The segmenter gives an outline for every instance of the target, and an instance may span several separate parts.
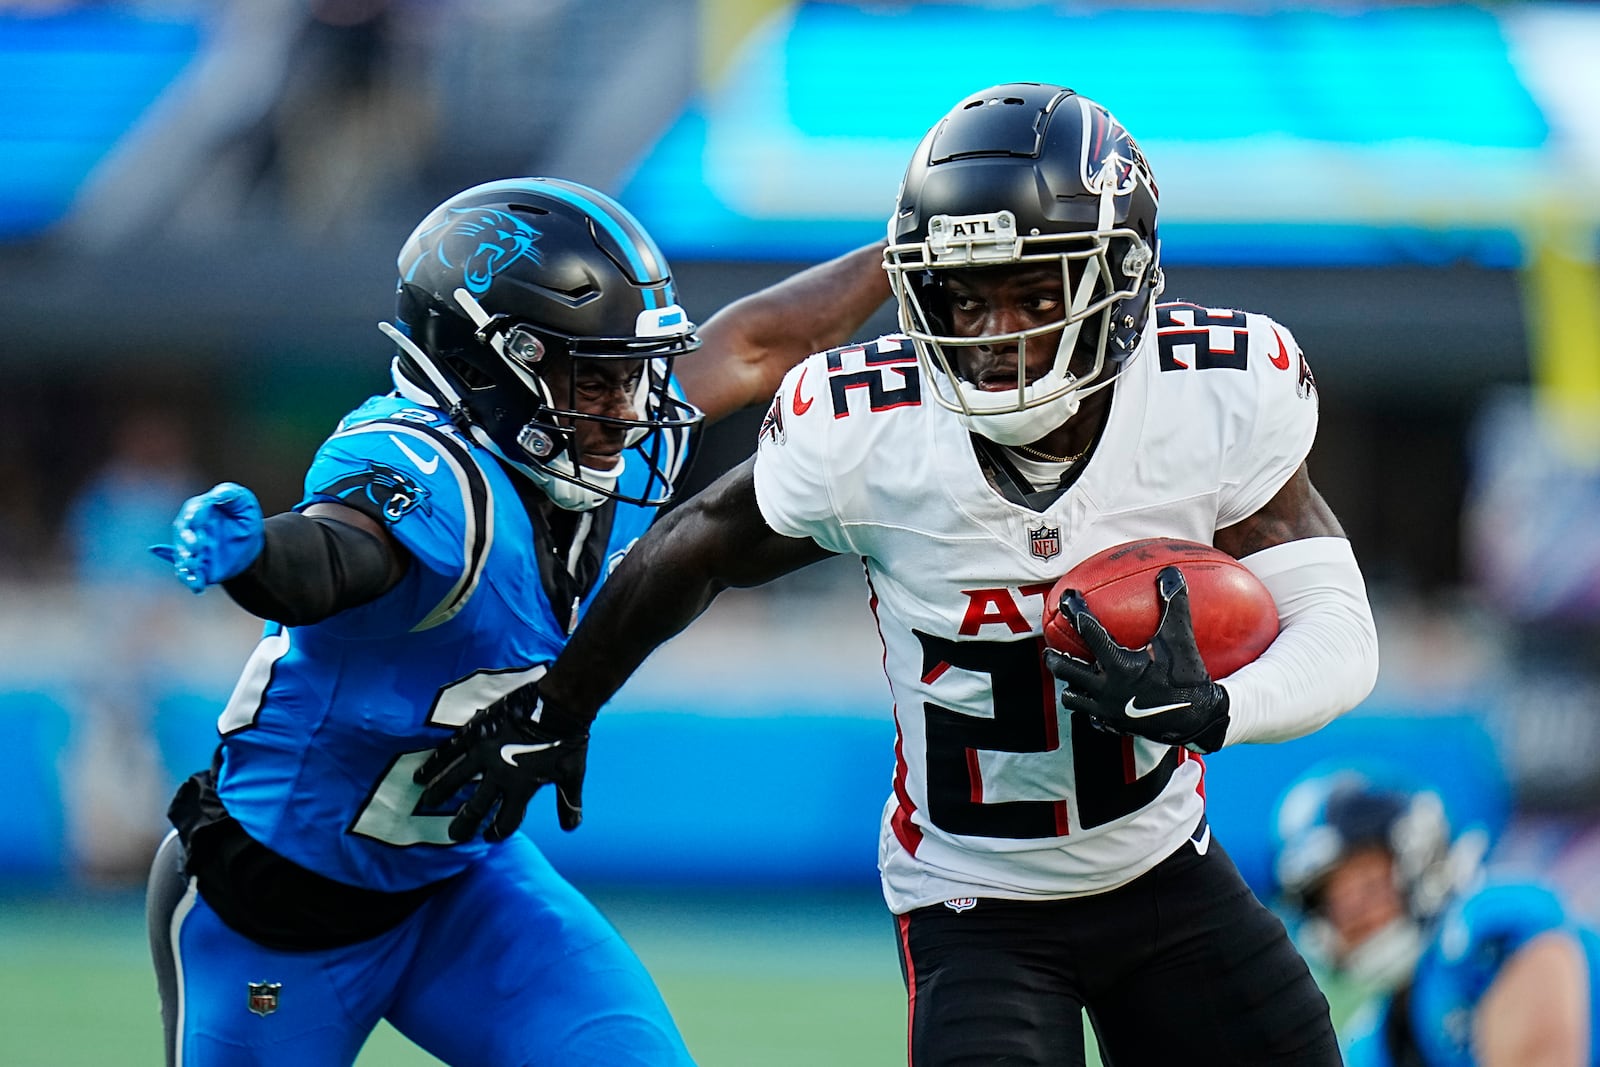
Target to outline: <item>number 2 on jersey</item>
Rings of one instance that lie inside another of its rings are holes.
[[[876,412],[921,404],[920,379],[915,354],[895,348],[889,349],[860,347],[829,352],[827,381],[835,419],[844,418],[850,414],[849,395],[850,390],[866,390],[869,410]],[[843,371],[843,355],[864,353],[865,369],[849,372]]]
[[[423,812],[418,809],[423,787],[414,783],[412,776],[434,749],[428,748],[399,752],[392,758],[347,831],[400,847],[423,844],[447,846],[453,844],[446,829],[455,812]],[[476,712],[512,690],[543,675],[546,668],[542,666],[478,671],[440,688],[429,711],[427,725],[452,728],[465,724]],[[275,664],[291,650],[289,630],[280,628],[264,637],[250,657],[217,724],[223,737],[255,726]]]
[[[985,797],[984,762],[1017,760],[1017,772],[1011,778],[1048,777],[1051,760],[1045,754],[1061,752],[1055,681],[1042,664],[1043,640],[1039,637],[1011,642],[955,641],[916,631],[923,650],[923,678],[933,684],[952,668],[985,676],[992,694],[992,718],[965,714],[929,701],[924,704],[929,818],[942,831],[963,836],[1026,839],[1066,836],[1070,831],[1066,798],[995,801]],[[1063,762],[1070,758],[1079,825],[1086,830],[1132,813],[1158,796],[1180,763],[1181,751],[1170,748],[1157,765],[1141,777],[1133,775],[1132,739],[1095,729],[1081,712],[1070,714],[1068,752],[1060,754]],[[1033,775],[1022,771],[1023,761],[1034,760]]]

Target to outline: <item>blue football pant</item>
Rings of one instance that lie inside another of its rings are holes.
[[[151,946],[160,988],[169,1067],[348,1066],[381,1018],[436,1057],[456,1067],[694,1067],[669,1012],[641,963],[597,909],[557,874],[530,840],[517,834],[439,892],[398,927],[366,942],[329,950],[287,953],[263,947],[223,925],[182,872],[183,849],[173,833],[161,846],[152,871],[148,906]]]

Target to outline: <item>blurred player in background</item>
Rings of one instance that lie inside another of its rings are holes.
[[[1596,1027],[1600,1020],[1600,932],[1574,918],[1554,890],[1535,881],[1492,880],[1454,900],[1442,913],[1408,980],[1393,993],[1360,1013],[1351,1023],[1347,1054],[1348,1067],[1595,1067],[1600,1064]]]
[[[1334,1000],[1345,1007],[1338,1017],[1349,1067],[1587,1067],[1600,1064],[1593,1026],[1600,1015],[1600,934],[1574,920],[1555,891],[1535,882],[1484,877],[1482,862],[1489,840],[1480,828],[1468,828],[1453,838],[1439,794],[1406,785],[1398,774],[1348,767],[1310,772],[1287,791],[1279,808],[1276,871],[1286,903],[1299,918],[1298,936]]]
[[[722,588],[758,584],[839,552],[862,557],[882,638],[898,731],[892,793],[884,812],[879,861],[910,999],[911,1064],[1082,1065],[1084,1008],[1110,1064],[1338,1064],[1327,1004],[1281,924],[1251,893],[1206,826],[1200,754],[1231,744],[1288,740],[1316,729],[1364,698],[1376,678],[1377,644],[1363,578],[1336,518],[1312,486],[1305,463],[1318,423],[1314,380],[1288,331],[1260,314],[1162,303],[1156,182],[1130,135],[1101,105],[1053,84],[997,85],[960,102],[921,142],[900,187],[885,260],[905,333],[815,355],[789,373],[768,411],[756,456],[680,507],[635,547],[549,674],[490,705],[420,770],[434,800],[482,774],[464,820],[521,811],[541,783],[573,789],[583,768],[511,766],[504,755],[550,735],[583,738],[596,712],[651,650],[688,624]],[[1282,633],[1259,659],[1218,684],[1199,661],[1181,572],[1159,574],[1165,618],[1146,650],[1116,649],[1077,596],[1065,605],[1100,666],[1041,652],[1043,597],[1068,564],[1114,544],[1155,534],[1209,542],[1244,560],[1276,597]]]
[[[1432,920],[1451,896],[1477,875],[1488,846],[1488,834],[1480,828],[1465,829],[1454,841],[1442,800],[1436,791],[1409,787],[1392,769],[1313,768],[1286,790],[1277,811],[1275,875],[1298,942],[1333,1005],[1336,1029],[1343,1033],[1350,1016],[1373,997],[1391,992],[1409,978]]]
[[[506,806],[483,835],[449,833],[461,797],[424,805],[412,774],[435,745],[486,703],[539,674],[682,477],[696,426],[766,398],[793,363],[846,337],[888,298],[878,247],[863,248],[734,303],[695,332],[661,252],[626,209],[591,188],[533,177],[475,186],[440,205],[415,229],[400,254],[392,389],[350,412],[313,457],[296,510],[267,518],[249,489],[226,482],[184,504],[163,554],[194,591],[219,582],[242,607],[270,621],[221,717],[217,762],[182,785],[168,812],[176,829],[156,856],[149,892],[150,938],[160,985],[169,1064],[350,1064],[380,1018],[450,1064],[680,1065],[691,1059],[644,968],[595,909],[555,873],[529,838],[511,833],[521,813]],[[533,727],[505,756],[583,770],[587,739]],[[582,818],[577,785],[562,794],[561,825],[572,830]]]

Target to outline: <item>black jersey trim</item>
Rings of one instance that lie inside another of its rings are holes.
[[[494,493],[482,468],[477,462],[470,449],[453,431],[406,419],[384,418],[349,426],[332,436],[332,440],[373,432],[403,433],[436,445],[443,460],[451,469],[461,494],[466,525],[463,547],[464,567],[455,584],[421,621],[412,627],[412,632],[427,630],[447,622],[462,610],[477,588],[487,561],[494,534]]]

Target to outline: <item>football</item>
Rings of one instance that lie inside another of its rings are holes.
[[[1050,647],[1082,659],[1093,659],[1070,622],[1059,610],[1060,598],[1067,589],[1077,589],[1113,639],[1128,648],[1142,647],[1152,638],[1161,618],[1156,576],[1166,565],[1177,564],[1186,578],[1197,647],[1213,680],[1225,677],[1259,656],[1278,634],[1277,608],[1269,591],[1249,569],[1232,557],[1210,545],[1174,538],[1148,538],[1113,546],[1078,563],[1058,580],[1048,597],[1044,615],[1044,638]]]

